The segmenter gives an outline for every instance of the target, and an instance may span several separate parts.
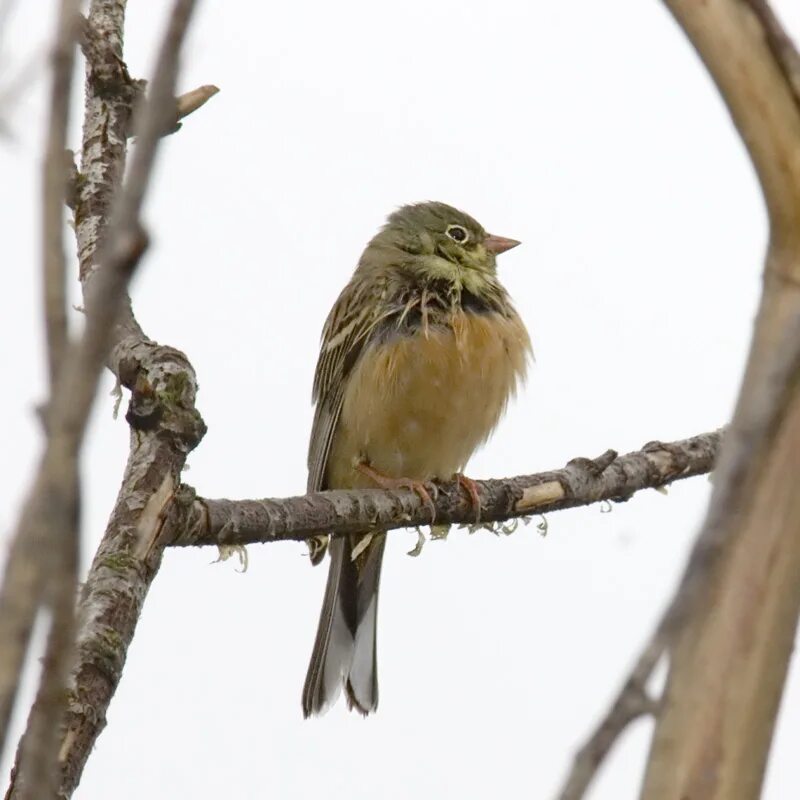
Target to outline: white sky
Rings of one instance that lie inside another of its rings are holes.
[[[149,336],[186,350],[200,377],[199,407],[210,429],[185,478],[206,496],[240,498],[297,494],[304,490],[312,375],[322,321],[369,238],[393,207],[432,198],[462,207],[492,231],[525,243],[501,259],[501,274],[532,334],[537,360],[528,385],[490,443],[470,463],[472,477],[496,477],[556,468],[571,458],[697,434],[727,422],[738,386],[758,295],[766,220],[751,168],[716,92],[682,34],[659,2],[406,0],[402,3],[202,3],[186,52],[181,88],[216,82],[223,92],[165,142],[146,216],[155,240],[133,288],[134,309]],[[229,563],[212,565],[214,549],[170,551],[151,591],[108,722],[87,766],[77,798],[261,798],[552,797],[576,748],[610,700],[674,587],[707,502],[709,481],[701,477],[675,486],[666,497],[649,491],[603,515],[598,506],[551,515],[546,539],[532,525],[507,538],[454,531],[447,543],[430,543],[419,560],[405,557],[416,535],[391,533],[383,577],[379,632],[380,710],[366,721],[337,706],[322,720],[302,721],[299,700],[327,571],[309,567],[301,545],[253,546],[244,576]],[[43,398],[43,355],[39,300],[38,192],[44,85],[42,65],[14,109],[0,109],[16,138],[0,142],[6,300],[0,322],[5,384],[0,400],[5,455],[0,484],[0,531],[10,532],[41,441],[32,407]],[[105,375],[86,450],[84,537],[87,563],[101,536],[128,454],[126,424],[112,419],[111,378]],[[798,666],[794,663],[764,797],[779,800],[800,792]],[[0,46],[2,82],[43,54],[55,2],[20,3]],[[590,796],[595,800],[635,797],[651,726],[640,722],[627,736]],[[133,75],[147,76],[167,3],[131,0],[125,54]],[[776,2],[790,28],[800,36],[800,5]],[[79,86],[70,145],[79,147]]]

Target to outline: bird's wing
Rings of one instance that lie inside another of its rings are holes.
[[[326,489],[325,473],[332,443],[341,411],[346,382],[376,327],[395,312],[386,308],[384,293],[386,289],[372,280],[354,278],[341,293],[328,316],[323,330],[321,348],[314,379],[313,396],[316,407],[312,428],[308,456],[308,492]]]

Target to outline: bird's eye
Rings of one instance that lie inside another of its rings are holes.
[[[446,233],[450,238],[459,243],[465,243],[468,239],[468,232],[462,225],[450,225],[447,229]]]

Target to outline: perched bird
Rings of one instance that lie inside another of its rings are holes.
[[[335,303],[325,324],[312,394],[316,405],[308,457],[308,491],[375,486],[412,488],[429,501],[425,482],[459,478],[477,504],[475,485],[460,474],[474,450],[488,438],[525,373],[530,349],[529,337],[496,273],[496,256],[518,245],[518,241],[488,234],[472,217],[444,203],[429,202],[400,207],[368,244],[351,279]],[[326,710],[344,686],[349,707],[366,714],[377,708],[376,627],[379,580],[386,533],[365,531],[355,535],[334,538],[330,544],[331,562],[317,634],[302,695],[304,717]]]

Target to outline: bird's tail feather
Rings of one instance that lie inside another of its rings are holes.
[[[305,717],[324,712],[335,701],[344,683],[349,707],[365,714],[375,710],[378,700],[376,653],[377,602],[381,563],[385,544],[385,533],[375,534],[363,552],[354,561],[351,540],[347,537],[337,537],[330,543],[331,563],[316,638],[303,691],[303,711]]]
[[[377,709],[378,701],[377,660],[377,620],[379,585],[382,561],[386,537],[386,533],[378,533],[373,536],[364,554],[364,559],[359,570],[357,614],[358,621],[354,641],[353,655],[345,685],[345,691],[349,708],[354,709],[365,715]]]

